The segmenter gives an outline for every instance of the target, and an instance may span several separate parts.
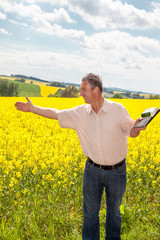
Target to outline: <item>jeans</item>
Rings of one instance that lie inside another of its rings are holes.
[[[83,185],[83,195],[84,199],[83,206],[83,211],[84,217],[83,221],[82,240],[99,240],[100,238],[99,215],[101,200],[104,188],[105,189],[107,210],[106,217],[106,221],[105,225],[106,235],[105,240],[120,240],[121,220],[120,206],[122,198],[126,188],[126,163],[116,169],[109,170],[105,170],[98,168],[86,161],[84,172]]]

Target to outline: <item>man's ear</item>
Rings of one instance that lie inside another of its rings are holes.
[[[95,87],[94,90],[94,91],[97,95],[99,92],[99,87]]]

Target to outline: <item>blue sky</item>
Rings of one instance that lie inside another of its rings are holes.
[[[80,83],[82,77],[87,73],[92,72],[101,75],[105,87],[118,87],[132,90],[145,91],[160,94],[160,0],[80,0],[0,0],[0,74],[22,74],[30,76],[38,77],[45,80]]]

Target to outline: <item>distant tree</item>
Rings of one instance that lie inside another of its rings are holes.
[[[103,90],[103,92],[105,92],[109,93],[114,94],[114,93],[111,89],[104,87]]]
[[[155,95],[155,99],[160,99],[160,96],[159,95]]]
[[[64,83],[58,82],[53,81],[53,82],[50,83],[49,86],[59,87],[64,88],[66,88],[66,85]]]
[[[132,98],[135,99],[140,99],[140,97],[139,93],[133,93]]]
[[[114,92],[110,90],[108,90],[108,93],[113,94],[114,94]]]
[[[140,95],[139,93],[134,93],[132,96],[133,99],[144,99],[145,97]]]
[[[0,94],[1,96],[5,96],[6,93],[8,88],[8,81],[4,79],[2,80],[0,80]]]
[[[47,83],[50,82],[39,78],[38,78],[30,76],[29,75],[28,79],[40,82],[44,82]]]
[[[3,79],[4,80],[0,80],[0,96],[18,96],[18,84],[17,84],[13,82],[9,83],[7,80]]]
[[[117,99],[115,98],[119,99],[122,99],[124,97],[118,93],[116,93],[111,97]]]
[[[68,97],[73,98],[78,97],[78,88],[77,88],[74,86],[70,86],[66,87],[63,91],[60,92],[61,97]]]
[[[12,77],[24,78],[28,78],[28,76],[19,74],[14,74],[16,75],[11,74]]]
[[[125,94],[126,97],[131,97],[131,92],[129,91],[128,90]]]
[[[149,97],[149,99],[159,99],[160,98],[159,95],[154,95],[150,94]]]
[[[26,79],[22,78],[20,79],[15,79],[15,81],[20,82],[26,82]]]

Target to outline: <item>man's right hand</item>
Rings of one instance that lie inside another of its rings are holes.
[[[22,102],[16,102],[15,105],[16,109],[20,111],[27,112],[32,112],[33,106],[32,101],[27,97],[26,96],[27,102],[28,103]]]

